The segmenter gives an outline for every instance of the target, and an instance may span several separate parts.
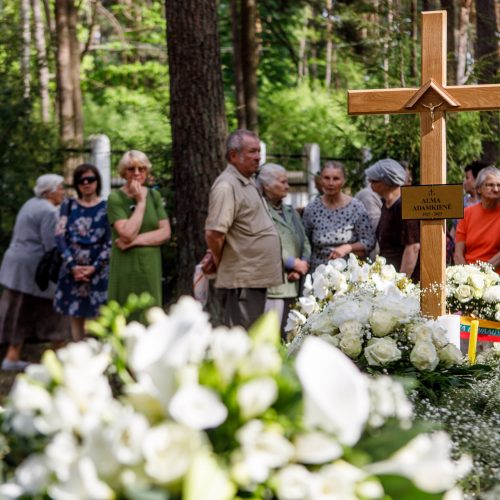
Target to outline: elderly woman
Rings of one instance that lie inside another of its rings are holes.
[[[107,294],[110,248],[111,244],[109,224],[107,220],[106,201],[100,198],[101,186],[101,177],[97,168],[91,164],[80,164],[73,173],[73,182],[78,198],[66,200],[61,206],[60,216],[56,231],[56,244],[63,258],[63,264],[60,271],[54,303],[55,310],[71,317],[71,327],[73,340],[81,340],[85,334],[85,319],[96,318],[100,306],[107,302]]]
[[[386,158],[378,161],[369,167],[365,172],[366,176],[370,183],[372,190],[384,200],[376,233],[379,246],[380,255],[384,257],[388,264],[392,264],[398,272],[404,273],[417,283],[420,279],[419,253],[420,249],[420,229],[419,222],[415,220],[402,220],[401,187],[406,185],[408,172],[396,161],[390,158]]]
[[[320,174],[320,185],[322,194],[311,201],[305,208],[303,216],[304,227],[312,245],[311,269],[315,270],[318,265],[328,263],[329,259],[346,258],[351,252],[363,258],[371,251],[375,243],[375,236],[368,215],[364,206],[360,201],[343,193],[342,189],[345,183],[345,174],[343,164],[336,161],[328,161],[322,166]]]
[[[457,226],[454,259],[455,264],[463,264],[479,262],[487,262],[495,268],[496,272],[500,274],[500,170],[492,166],[482,169],[477,176],[476,183],[476,192],[480,199],[479,203],[465,208],[464,217]]]
[[[163,306],[161,281],[162,275],[161,252],[160,246],[169,240],[171,233],[170,224],[159,192],[144,186],[151,168],[151,164],[147,156],[140,151],[132,150],[124,154],[119,163],[118,168],[119,174],[127,181],[123,187],[108,196],[108,219],[112,227],[113,242],[111,256],[108,296],[108,300],[115,300],[123,306],[131,293],[140,294],[147,291],[154,299],[154,305]]]
[[[35,282],[35,273],[38,263],[45,252],[51,250],[55,245],[54,233],[57,221],[58,208],[65,196],[62,177],[55,174],[46,174],[38,177],[34,190],[35,196],[24,203],[17,216],[10,245],[4,255],[0,271],[0,282],[4,287],[0,301],[0,342],[8,344],[7,352],[1,366],[2,370],[11,371],[22,371],[28,363],[20,359],[22,347],[26,340],[31,339],[59,342],[69,340],[69,325],[67,319],[54,311],[52,301],[56,285],[51,283],[45,291],[41,290]]]
[[[301,291],[299,287],[300,280],[308,272],[311,249],[300,216],[292,206],[282,202],[289,190],[287,173],[284,167],[276,164],[265,164],[260,169],[257,182],[262,191],[272,217],[280,237],[284,275],[284,284],[267,289],[267,295],[266,310],[277,310],[281,324],[281,330],[284,332],[288,310]]]

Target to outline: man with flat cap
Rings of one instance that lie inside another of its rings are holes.
[[[419,221],[411,220],[402,220],[401,187],[406,184],[407,172],[397,161],[387,158],[378,161],[368,168],[365,173],[373,191],[381,196],[384,201],[376,233],[381,256],[385,257],[388,264],[392,264],[398,271],[404,273],[416,283],[420,280],[419,252],[420,248],[420,230]]]

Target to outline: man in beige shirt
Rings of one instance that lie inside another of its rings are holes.
[[[267,288],[282,283],[283,274],[279,236],[262,197],[256,187],[253,178],[258,169],[260,160],[260,144],[258,136],[254,133],[246,130],[237,130],[228,137],[226,145],[226,158],[229,164],[215,181],[210,192],[208,216],[205,225],[205,236],[208,248],[208,254],[204,259],[203,268],[206,273],[217,272],[216,283],[224,313],[224,323],[228,326],[238,325],[248,328],[264,312]]]

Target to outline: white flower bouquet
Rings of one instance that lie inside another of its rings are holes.
[[[476,318],[500,322],[500,277],[489,264],[483,263],[476,264],[449,266],[446,270],[446,287],[447,307],[453,312],[461,312],[462,314]]]
[[[105,342],[93,340],[72,344],[56,353],[46,352],[41,365],[32,365],[16,381],[2,416],[2,429],[8,445],[0,491],[0,498],[103,499],[162,498],[192,500],[221,500],[234,498],[321,499],[413,499],[428,491],[433,498],[452,488],[469,467],[467,457],[457,462],[450,459],[450,441],[446,433],[421,434],[412,427],[412,409],[400,385],[388,377],[369,379],[339,350],[317,338],[307,338],[294,360],[286,357],[280,345],[277,318],[271,314],[263,318],[248,334],[241,329],[212,329],[200,305],[191,298],[182,298],[167,317],[159,308],[148,311],[149,327],[127,322],[117,307],[109,307],[93,330],[99,332]]]
[[[337,259],[318,267],[306,284],[304,297],[299,298],[298,308],[290,312],[286,329],[289,335],[289,352],[294,354],[308,335],[319,336],[334,345],[368,371],[383,370],[389,373],[404,373],[414,370],[418,372],[431,372],[438,368],[447,369],[463,362],[463,357],[459,349],[449,342],[445,329],[441,327],[440,322],[423,318],[419,311],[419,289],[402,274],[397,273],[392,265],[387,265],[384,258],[378,257],[373,264],[362,263],[352,255],[347,262],[342,259]]]

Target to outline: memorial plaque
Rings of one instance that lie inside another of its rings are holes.
[[[401,188],[402,204],[402,219],[407,220],[411,219],[422,220],[459,219],[463,218],[463,188],[462,184],[431,184],[433,185],[404,186]]]

